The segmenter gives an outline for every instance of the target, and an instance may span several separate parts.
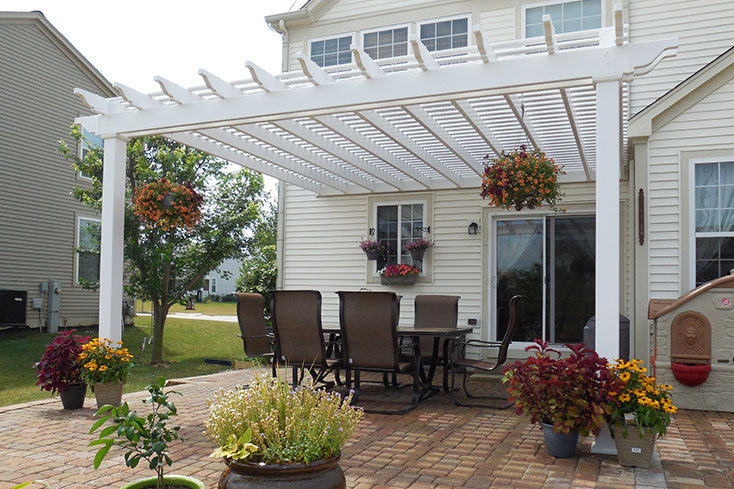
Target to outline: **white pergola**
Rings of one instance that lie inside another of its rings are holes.
[[[162,93],[144,94],[116,83],[120,96],[106,99],[81,89],[74,90],[97,115],[77,118],[77,122],[104,139],[104,169],[100,280],[100,336],[120,340],[123,266],[123,227],[126,142],[129,137],[158,134],[324,196],[480,187],[485,155],[493,156],[524,143],[543,151],[565,167],[564,181],[596,181],[596,252],[596,287],[597,349],[610,359],[618,356],[619,276],[619,185],[626,118],[627,81],[650,71],[663,58],[675,54],[677,40],[628,43],[620,5],[615,8],[615,27],[556,35],[549,15],[544,17],[545,36],[490,44],[478,27],[473,28],[474,46],[431,54],[417,38],[408,40],[413,52],[407,56],[374,60],[356,45],[351,46],[353,63],[322,69],[300,53],[297,57],[301,70],[272,75],[251,62],[245,63],[252,77],[230,83],[204,70],[198,70],[205,84],[188,89],[157,76]]]

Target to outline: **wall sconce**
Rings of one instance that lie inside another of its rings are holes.
[[[468,225],[468,229],[467,230],[469,235],[478,235],[479,225],[478,223],[474,221],[470,221]]]

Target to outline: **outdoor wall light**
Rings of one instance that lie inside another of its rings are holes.
[[[478,235],[479,225],[477,222],[471,221],[468,225],[468,234],[471,235]]]

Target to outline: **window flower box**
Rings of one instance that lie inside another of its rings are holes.
[[[410,285],[414,284],[416,278],[420,272],[416,267],[404,264],[398,265],[390,265],[379,271],[381,279],[381,285]]]

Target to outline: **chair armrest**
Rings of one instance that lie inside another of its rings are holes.
[[[237,334],[237,336],[243,339],[252,338],[268,338],[272,340],[274,339],[274,335],[273,334],[259,335],[247,335]]]

